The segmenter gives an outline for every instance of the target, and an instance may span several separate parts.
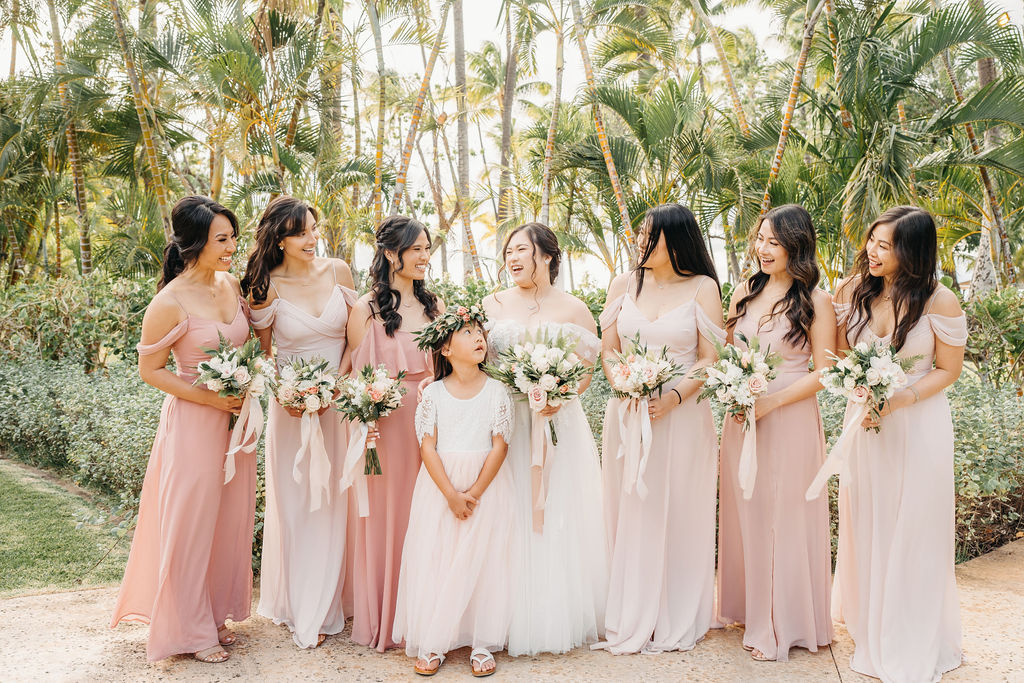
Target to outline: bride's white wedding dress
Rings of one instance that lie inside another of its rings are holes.
[[[542,532],[534,531],[531,430],[531,411],[525,401],[516,401],[515,424],[507,458],[514,478],[521,539],[516,545],[519,562],[507,653],[513,656],[543,652],[562,653],[598,640],[603,626],[608,577],[606,539],[603,522],[601,473],[598,452],[579,399],[564,404],[553,419],[559,444],[549,447]],[[560,333],[577,339],[576,353],[588,362],[594,361],[600,350],[600,340],[592,332],[572,323],[542,323],[539,328],[552,335]],[[492,320],[487,324],[490,350],[494,354],[523,341],[528,330],[521,322],[506,320]]]

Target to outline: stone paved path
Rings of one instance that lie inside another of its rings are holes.
[[[319,649],[303,652],[294,647],[286,629],[257,616],[235,626],[246,641],[235,647],[232,659],[222,665],[205,665],[187,657],[175,657],[151,666],[144,659],[146,627],[125,624],[113,631],[105,627],[116,595],[116,586],[88,590],[21,596],[0,600],[0,682],[9,683],[24,681],[340,681],[422,680],[412,674],[410,660],[397,650],[382,655],[351,644],[344,635],[331,638]],[[615,681],[871,681],[849,670],[852,641],[840,625],[833,647],[814,653],[795,648],[787,664],[754,662],[740,647],[740,630],[732,628],[714,631],[691,652],[614,657],[604,652],[577,650],[567,655],[512,659],[499,655],[499,672],[490,680]],[[943,681],[1024,681],[1024,543],[1023,539],[958,567],[967,662]],[[468,649],[453,652],[435,680],[469,679]]]

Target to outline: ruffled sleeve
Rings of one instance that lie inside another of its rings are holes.
[[[492,436],[501,436],[506,444],[510,444],[513,426],[514,411],[511,399],[506,388],[495,380],[488,380],[495,383],[494,391],[496,395],[494,403],[490,432]]]
[[[431,385],[424,389],[422,398],[418,404],[416,409],[414,422],[416,435],[418,443],[422,444],[424,436],[435,434],[436,426],[436,408],[433,388],[435,386]]]
[[[696,320],[698,332],[709,341],[715,343],[724,344],[726,341],[726,334],[725,330],[718,326],[704,311],[698,302],[694,307],[696,314]]]
[[[935,336],[942,342],[948,345],[958,347],[965,346],[968,338],[967,320],[964,314],[952,317],[931,313],[927,315]]]
[[[280,302],[280,298],[275,298],[270,304],[265,307],[259,309],[251,308],[249,310],[250,320],[253,327],[258,330],[270,328],[273,324],[276,318],[277,309]]]
[[[601,350],[601,341],[599,337],[585,328],[575,325],[574,326],[578,335],[576,347],[576,353],[584,360],[588,363],[593,363],[598,356]]]
[[[615,323],[621,309],[625,295],[621,295],[605,305],[605,308],[600,315],[599,322],[602,332]]]
[[[839,302],[833,299],[833,306],[837,321],[837,325],[848,325],[849,323],[852,310],[852,304]]]
[[[139,355],[150,355],[169,348],[188,331],[189,318],[186,317],[168,332],[163,338],[156,342],[151,344],[145,344],[139,343],[136,348]]]
[[[339,284],[337,287],[341,290],[346,306],[350,309],[356,304],[359,298],[359,294],[354,290]]]

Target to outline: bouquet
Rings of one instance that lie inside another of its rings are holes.
[[[635,486],[641,499],[645,499],[648,491],[643,478],[649,456],[653,433],[648,408],[648,399],[656,393],[660,395],[664,385],[672,379],[683,374],[683,368],[669,359],[666,346],[657,353],[650,352],[637,335],[631,342],[626,353],[617,352],[617,361],[610,364],[609,382],[613,393],[617,398],[624,399],[617,407],[620,431],[619,448],[615,458],[624,460],[623,489],[630,494]]]
[[[491,376],[511,388],[514,393],[525,397],[533,413],[538,413],[549,406],[558,406],[577,397],[579,385],[587,370],[573,350],[577,342],[561,333],[554,337],[542,332],[535,335],[529,335],[524,343],[515,345],[499,353],[496,364],[488,365],[486,369]],[[554,425],[548,420],[551,443],[557,446],[557,435]]]
[[[828,392],[845,398],[854,404],[867,406],[869,414],[879,417],[879,412],[892,395],[907,384],[906,371],[910,369],[919,357],[904,359],[898,357],[894,348],[883,344],[861,342],[849,350],[844,358],[829,354],[837,363],[821,372],[820,381]],[[877,434],[880,427],[873,428]]]
[[[704,369],[704,383],[697,402],[706,398],[716,400],[724,406],[729,416],[743,416],[744,438],[738,467],[739,483],[745,499],[749,500],[752,495],[757,472],[756,449],[756,425],[754,410],[756,400],[767,392],[769,382],[775,378],[782,359],[778,353],[771,352],[769,346],[762,350],[757,337],[748,338],[741,333],[737,333],[737,337],[745,343],[747,349],[742,349],[734,345],[718,346],[719,360]]]
[[[273,376],[273,366],[264,356],[258,339],[251,337],[240,347],[236,347],[218,331],[219,344],[217,349],[202,349],[211,356],[197,364],[198,375],[193,384],[202,384],[222,397],[233,396],[243,399],[240,415],[231,414],[229,425],[231,434],[225,467],[225,485],[233,478],[235,471],[234,454],[241,450],[250,454],[254,451],[263,426],[263,414],[260,400]]]
[[[647,347],[641,343],[638,334],[631,342],[628,353],[616,353],[618,360],[611,365],[611,374],[609,381],[613,393],[616,397],[626,399],[644,399],[660,392],[667,382],[683,373],[683,367],[669,360],[666,346],[657,354],[648,351]]]
[[[374,428],[377,420],[386,416],[402,405],[402,396],[408,391],[401,382],[407,373],[403,370],[394,378],[389,377],[387,368],[382,364],[375,368],[368,364],[353,376],[343,381],[339,388],[340,393],[335,401],[335,407],[351,421],[365,424],[368,429]],[[376,440],[366,442],[364,475],[380,475],[382,472],[376,448]]]
[[[846,398],[852,410],[848,409],[842,432],[806,493],[806,499],[811,500],[819,496],[829,477],[842,471],[855,433],[867,415],[880,416],[880,411],[895,392],[908,384],[906,373],[921,356],[899,358],[896,351],[890,344],[859,342],[843,358],[830,354],[837,362],[832,367],[821,370],[820,381],[828,392]],[[874,426],[874,431],[879,433],[879,426]]]
[[[293,479],[298,483],[302,482],[301,462],[309,455],[308,475],[310,491],[310,511],[319,510],[323,493],[329,494],[330,461],[325,447],[323,434],[318,414],[320,410],[331,405],[337,383],[327,361],[318,356],[307,360],[296,358],[280,367],[274,386],[275,399],[284,407],[301,411],[301,443],[293,465]]]

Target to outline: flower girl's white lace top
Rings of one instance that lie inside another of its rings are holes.
[[[501,436],[506,443],[510,443],[513,421],[513,409],[511,399],[504,385],[490,377],[475,397],[460,400],[450,394],[443,381],[435,381],[426,387],[416,411],[415,424],[417,439],[422,443],[423,436],[437,432],[436,451],[441,452],[472,452],[487,451],[492,448],[492,436]]]

